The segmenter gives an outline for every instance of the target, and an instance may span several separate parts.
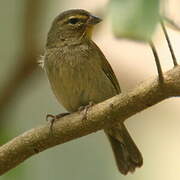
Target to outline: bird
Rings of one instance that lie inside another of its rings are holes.
[[[47,36],[45,51],[43,59],[43,67],[48,78],[52,90],[59,103],[70,113],[78,111],[80,107],[86,107],[91,103],[96,104],[121,93],[120,86],[113,70],[102,51],[99,48],[92,39],[92,35],[95,25],[101,22],[100,18],[83,9],[70,9],[72,10],[67,10],[59,14],[53,21]],[[134,172],[137,167],[141,167],[143,163],[143,159],[141,153],[128,132],[127,128],[125,127],[124,123],[121,123],[116,126],[105,128],[104,131],[110,141],[118,169],[121,173],[125,175],[129,172]]]

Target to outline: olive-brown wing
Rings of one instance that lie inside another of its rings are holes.
[[[118,95],[121,91],[120,86],[113,70],[111,66],[102,52],[98,46],[93,42],[92,42],[93,44],[92,45],[96,47],[93,49],[97,49],[97,51],[99,55],[101,58],[100,57],[101,63],[101,65],[102,69],[108,78],[109,78],[113,85],[116,90],[116,91]]]

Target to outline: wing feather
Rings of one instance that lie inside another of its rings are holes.
[[[97,50],[97,51],[99,54],[101,58],[100,57],[101,61],[101,65],[102,69],[105,74],[109,79],[112,83],[114,87],[116,90],[116,91],[118,95],[121,91],[120,86],[113,70],[111,66],[102,52],[98,46],[92,41],[93,45]]]

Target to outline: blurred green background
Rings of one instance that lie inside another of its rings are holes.
[[[12,1],[8,0],[1,0],[0,13],[0,20],[1,24],[0,31],[1,46],[0,51],[0,108],[1,112],[0,125],[0,143],[2,144],[25,131],[44,123],[46,114],[51,113],[55,114],[65,111],[57,102],[52,93],[45,75],[41,68],[37,66],[36,62],[43,53],[47,32],[54,17],[64,10],[72,8],[83,8],[101,16],[107,13],[105,9],[107,2],[106,0],[92,0],[92,2],[81,0],[55,0],[47,1],[39,0],[37,1],[25,0]],[[55,179],[92,180],[116,180],[123,179],[132,180],[136,179],[141,180],[155,180],[162,179],[167,180],[171,179],[176,180],[180,180],[180,145],[179,141],[180,137],[180,121],[179,116],[180,98],[171,98],[136,115],[126,121],[126,125],[135,141],[140,149],[144,157],[144,165],[133,174],[127,176],[123,176],[117,171],[109,143],[101,131],[47,150],[36,155],[30,158],[16,168],[12,170],[0,177],[1,180],[29,180],[33,179],[44,180]],[[111,64],[120,82],[123,92],[131,89],[139,83],[147,78],[156,74],[156,69],[151,51],[147,45],[124,40],[118,41],[112,34],[111,27],[105,15],[104,20],[102,24],[97,27],[94,38],[96,42],[103,51]],[[159,28],[153,37],[158,49],[164,70],[172,69],[172,63],[166,43]],[[170,0],[167,5],[169,15],[179,22],[180,16],[180,5],[179,0]],[[180,37],[179,33],[169,29],[169,33],[178,59],[180,59]]]

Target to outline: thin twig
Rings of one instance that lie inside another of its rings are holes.
[[[157,69],[159,77],[159,82],[162,83],[164,82],[164,79],[162,70],[159,57],[153,42],[151,41],[150,40],[149,44],[153,53],[156,64]]]
[[[178,65],[177,60],[175,56],[175,54],[170,41],[166,28],[164,23],[162,19],[160,21],[161,26],[165,36],[169,49],[172,57],[174,66],[177,66]]]

